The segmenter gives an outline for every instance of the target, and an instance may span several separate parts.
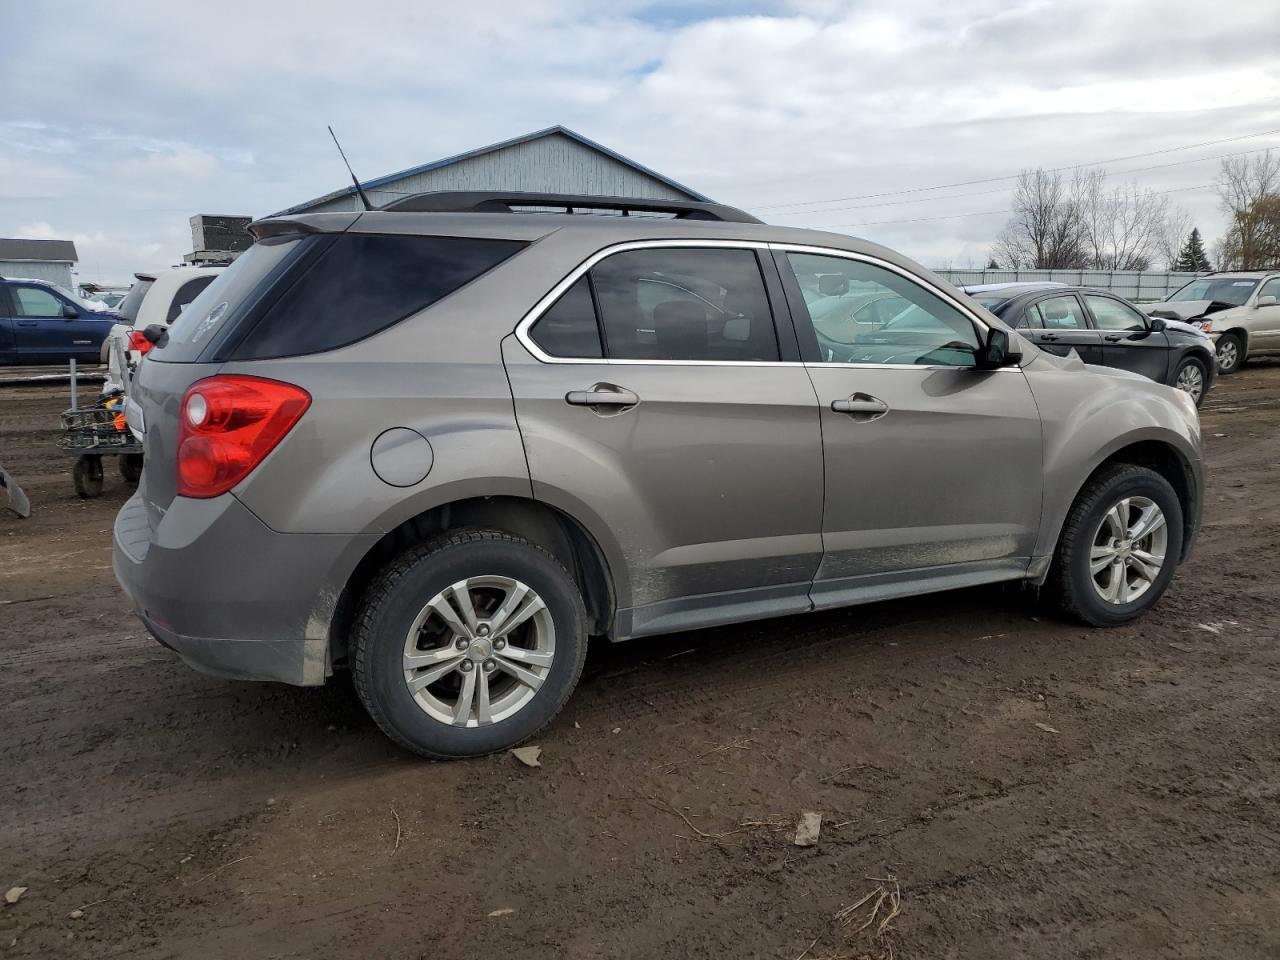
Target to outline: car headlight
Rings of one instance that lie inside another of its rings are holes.
[[[1211,333],[1213,324],[1211,319],[1207,319],[1193,322],[1193,325],[1199,328],[1203,333]]]

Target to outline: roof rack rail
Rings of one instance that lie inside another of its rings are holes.
[[[416,194],[393,201],[379,208],[383,211],[402,212],[513,213],[517,207],[540,207],[563,208],[565,213],[571,214],[577,209],[618,211],[625,216],[631,213],[668,213],[679,219],[762,224],[759,219],[737,208],[721,204],[690,201],[513,191],[507,192],[479,191],[439,191]]]

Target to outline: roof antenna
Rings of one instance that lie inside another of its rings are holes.
[[[372,211],[374,208],[356,177],[331,125],[330,124],[327,128],[331,135],[347,168],[352,180],[357,194],[361,200],[366,211]]]

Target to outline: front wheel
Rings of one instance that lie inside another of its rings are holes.
[[[1237,371],[1244,362],[1245,356],[1244,343],[1238,334],[1232,333],[1226,333],[1219,337],[1216,347],[1216,355],[1219,372],[1224,375],[1228,375]]]
[[[1205,387],[1207,379],[1207,369],[1201,361],[1193,357],[1186,357],[1176,370],[1173,381],[1173,385],[1189,395],[1198,407],[1202,404],[1205,394]]]
[[[1180,558],[1183,539],[1183,513],[1178,497],[1168,481],[1152,469],[1121,463],[1099,473],[1089,481],[1074,502],[1059,540],[1048,584],[1052,596],[1062,611],[1094,626],[1117,626],[1131,621],[1148,611],[1167,589]]]
[[[441,759],[480,755],[516,746],[544,727],[562,708],[579,680],[587,648],[586,615],[580,590],[563,566],[549,553],[526,540],[495,530],[463,530],[412,549],[386,567],[367,591],[355,625],[353,671],[357,694],[377,725],[395,742],[420,755]]]
[[[91,499],[99,497],[102,493],[104,480],[101,457],[96,455],[83,455],[78,457],[73,467],[73,484],[77,494],[82,499]]]

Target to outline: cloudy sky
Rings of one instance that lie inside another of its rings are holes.
[[[80,279],[124,280],[135,270],[177,262],[191,246],[188,217],[195,212],[264,214],[343,186],[344,174],[324,126],[334,124],[358,173],[366,179],[560,122],[717,199],[743,206],[772,222],[829,227],[884,242],[932,266],[982,264],[1009,205],[1009,178],[1021,168],[1103,163],[1113,181],[1138,180],[1186,208],[1210,239],[1222,231],[1212,186],[1220,156],[1280,146],[1280,11],[1275,0],[1222,0],[1211,7],[1185,0],[996,0],[593,2],[586,0],[367,0],[361,3],[223,0],[208,6],[127,0],[106,3],[0,0],[0,236],[72,237],[81,251]]]

